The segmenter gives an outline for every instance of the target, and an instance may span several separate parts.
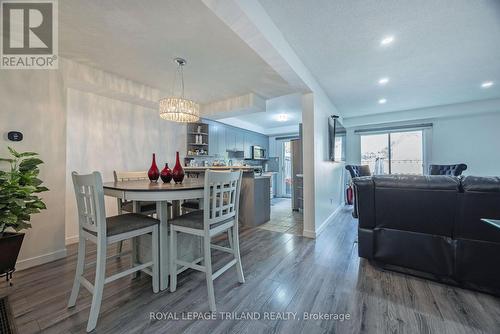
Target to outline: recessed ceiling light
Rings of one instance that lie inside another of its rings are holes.
[[[382,46],[386,46],[392,43],[393,43],[394,39],[394,36],[387,36],[383,38],[380,43]]]
[[[378,82],[380,85],[384,85],[388,83],[389,82],[389,78],[385,77],[381,78],[380,78]]]
[[[486,81],[482,83],[481,86],[483,88],[489,88],[494,85],[494,82],[492,81]]]
[[[288,115],[286,114],[279,114],[277,118],[278,121],[280,122],[284,122],[288,120]]]
[[[384,98],[382,98],[378,100],[378,103],[380,104],[384,104],[388,101]]]

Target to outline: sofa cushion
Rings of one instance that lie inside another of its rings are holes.
[[[389,176],[377,176],[373,177],[375,188],[375,227],[431,234],[452,237],[458,201],[459,183],[458,178],[447,176],[432,176],[393,175]]]
[[[481,240],[495,242],[500,242],[500,230],[492,226],[481,221],[481,218],[500,219],[500,177],[481,177],[467,176],[462,181],[463,194],[460,197],[460,207],[453,237],[474,240]]]

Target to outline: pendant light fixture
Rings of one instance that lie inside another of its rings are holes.
[[[174,58],[174,61],[177,65],[177,72],[174,76],[174,80],[172,92],[172,97],[163,98],[159,100],[159,111],[160,117],[166,120],[177,122],[189,123],[190,122],[196,122],[200,119],[199,114],[199,105],[195,102],[184,97],[184,89],[183,66],[186,65],[186,60],[182,58]],[[175,96],[176,81],[177,73],[179,74],[181,79],[180,96]]]

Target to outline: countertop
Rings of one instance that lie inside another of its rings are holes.
[[[186,171],[193,171],[210,169],[217,170],[217,169],[221,170],[234,169],[238,169],[252,171],[256,169],[260,169],[263,167],[257,166],[200,166],[198,167],[184,167],[182,168]]]

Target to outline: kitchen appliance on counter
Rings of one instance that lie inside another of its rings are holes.
[[[252,159],[257,160],[262,160],[266,159],[266,151],[263,147],[259,146],[252,146]]]

